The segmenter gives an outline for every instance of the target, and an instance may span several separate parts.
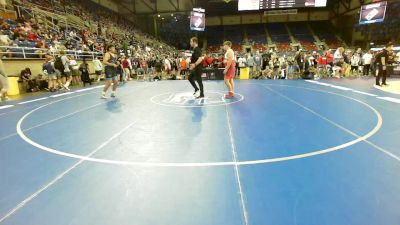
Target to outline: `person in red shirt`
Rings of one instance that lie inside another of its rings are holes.
[[[327,64],[332,64],[334,60],[334,56],[331,49],[327,51],[325,55],[327,62]]]
[[[130,59],[126,57],[125,56],[122,62],[122,66],[124,70],[125,74],[125,81],[127,81],[131,80],[131,78],[130,65],[128,60]]]
[[[333,72],[333,69],[332,69],[334,65],[333,64],[334,58],[334,54],[333,54],[331,49],[329,49],[326,53],[325,55],[326,59],[326,61],[327,65],[331,65],[330,66],[329,72]]]
[[[33,30],[29,32],[27,36],[27,38],[29,41],[36,42],[38,40],[38,36],[35,34]]]

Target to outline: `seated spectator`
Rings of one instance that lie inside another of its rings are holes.
[[[30,30],[32,31],[29,31],[26,37],[27,37],[27,40],[34,42],[38,41],[38,37],[36,33],[35,34],[35,30]]]
[[[254,77],[257,79],[264,79],[262,80],[268,79],[272,79],[273,70],[268,67],[270,66],[266,66],[264,70],[261,71],[261,75],[259,76]]]
[[[38,85],[35,79],[32,78],[32,74],[30,68],[25,68],[25,69],[21,71],[20,76],[20,80],[23,82],[27,82],[28,85],[27,90],[29,92],[35,92],[40,90]]]

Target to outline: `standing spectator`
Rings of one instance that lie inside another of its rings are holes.
[[[248,61],[244,58],[246,57],[240,56],[238,60],[239,68],[245,68],[246,66],[246,61]]]
[[[123,57],[122,60],[122,65],[125,75],[125,81],[131,80],[130,79],[131,74],[130,71],[130,67],[129,58]]]
[[[180,65],[181,73],[185,78],[187,73],[188,67],[188,65],[187,58],[184,54],[183,58],[181,58]]]
[[[69,87],[71,83],[72,79],[71,72],[69,65],[70,64],[70,60],[66,54],[64,49],[60,51],[62,66],[63,64],[63,71],[61,71],[61,80],[64,88],[69,91],[70,90]]]
[[[96,78],[97,82],[99,82],[101,78],[103,70],[103,65],[98,58],[99,57],[95,57],[95,59],[93,61],[94,68],[95,70]]]
[[[155,76],[154,75],[154,71],[155,63],[154,56],[150,57],[147,61],[148,69],[148,74],[150,78],[151,81],[151,77]]]
[[[369,74],[369,73],[371,66],[372,59],[373,57],[372,52],[370,49],[368,52],[364,54],[362,58],[364,68],[363,66],[363,76],[368,76]]]
[[[79,66],[76,60],[72,57],[73,58],[69,61],[69,65],[71,69],[72,79],[72,84],[75,85],[79,85],[80,83],[80,77]]]
[[[358,53],[357,52],[353,54],[351,58],[351,71],[352,75],[354,75],[354,71],[356,71],[358,75],[358,70],[360,61],[360,57]]]
[[[48,88],[50,92],[55,92],[57,89],[57,75],[54,66],[52,62],[52,59],[50,55],[47,55],[47,56],[43,65],[43,72],[48,78]]]
[[[286,59],[282,57],[280,59],[279,57],[280,67],[280,75],[281,73],[280,79],[287,79],[288,71],[288,64]]]
[[[326,53],[325,55],[327,64],[328,65],[330,66],[329,71],[331,73],[334,71],[332,70],[334,65],[333,66],[334,56],[331,49],[329,49]]]
[[[315,72],[314,61],[311,56],[307,55],[305,59],[304,70],[304,77],[307,79],[313,79]]]
[[[254,60],[255,76],[258,77],[259,77],[261,72],[262,66],[262,58],[258,50],[257,51],[255,57],[254,55]]]
[[[246,62],[249,68],[249,73],[251,79],[254,75],[254,64],[255,64],[253,55],[251,54],[249,54],[247,58],[247,61]]]
[[[81,80],[83,83],[84,88],[87,82],[88,83],[91,85],[92,85],[92,82],[90,77],[89,66],[86,60],[86,58],[84,58],[82,63],[81,65],[80,63],[79,70],[81,74]]]
[[[161,75],[163,63],[161,59],[159,58],[157,58],[155,64],[155,70],[156,74],[155,75],[154,80],[159,80],[161,79]]]
[[[296,53],[295,59],[297,63],[298,68],[298,72],[301,74],[303,74],[305,64],[304,66],[305,62],[304,55],[304,53],[303,53],[299,51],[299,52]]]
[[[164,70],[165,72],[167,77],[170,75],[171,71],[172,68],[171,63],[168,57],[169,56],[166,56],[164,62]]]

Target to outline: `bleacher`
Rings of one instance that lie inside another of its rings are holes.
[[[223,26],[210,26],[209,28],[208,26],[206,30],[207,34],[207,44],[209,49],[217,49],[219,50],[224,41],[224,34],[222,31],[224,30]]]
[[[234,44],[242,44],[243,42],[244,37],[242,27],[238,25],[233,25],[229,26],[224,26],[225,33],[226,37],[226,39],[230,41]]]
[[[315,40],[313,36],[306,23],[302,23],[298,22],[300,23],[289,23],[288,26],[294,38],[302,45],[304,49],[309,51],[312,50],[318,50],[317,46],[314,44]]]
[[[337,38],[334,32],[332,31],[334,31],[333,27],[329,21],[318,21],[314,22],[311,22],[310,25],[314,32],[319,38],[322,41],[326,43],[329,47],[330,48],[335,49],[341,46],[342,44]]]
[[[265,44],[267,43],[267,41],[265,29],[264,24],[251,24],[246,27],[247,35],[247,37],[250,43],[254,45]]]
[[[278,50],[281,51],[286,51],[290,48],[290,44],[291,40],[289,34],[286,29],[285,25],[282,23],[271,23],[266,25],[266,29],[267,29],[270,35],[272,42],[276,44]]]
[[[188,28],[190,22],[188,18],[184,16],[177,15],[176,17],[169,20],[165,22],[163,26],[160,29],[161,38],[165,41],[172,44],[177,47],[181,49],[186,49],[190,48],[188,41],[192,36],[195,36],[194,32],[193,32],[186,28]]]
[[[71,47],[66,50],[67,55],[73,56],[78,59],[89,56],[93,58],[97,56],[101,58],[103,53],[105,40],[118,46],[121,46],[122,42],[129,40],[128,43],[136,43],[136,46],[143,49],[146,45],[152,48],[157,48],[161,45],[170,50],[170,47],[150,36],[143,33],[134,27],[134,25],[115,12],[91,1],[67,0],[61,2],[56,0],[49,1],[29,0],[30,1],[15,0],[13,3],[13,9],[18,9],[19,15],[23,15],[17,20],[0,18],[2,27],[1,33],[8,36],[13,41],[13,45],[3,49],[4,58],[36,58],[43,57],[45,53],[53,54],[58,54],[60,45],[64,48],[65,43],[71,43]],[[27,30],[32,28],[32,33],[31,40],[29,40],[29,32],[24,32],[16,36],[14,34],[21,20],[21,30]],[[50,51],[49,49],[53,42],[57,42],[56,51]],[[75,17],[81,21],[83,26],[75,21],[69,21],[69,17]],[[105,32],[97,33],[102,27],[106,28]],[[76,36],[70,36],[70,31],[75,31]],[[44,45],[38,44],[44,40]],[[59,23],[52,23],[57,20]]]

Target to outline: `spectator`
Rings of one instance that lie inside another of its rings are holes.
[[[357,74],[358,76],[358,70],[360,61],[360,57],[358,53],[357,52],[353,54],[351,58],[351,72],[353,76],[354,74],[354,70]]]
[[[130,62],[129,58],[128,58],[124,56],[122,59],[122,66],[124,71],[125,77],[125,81],[131,80],[130,79],[131,74],[130,69],[130,64],[129,60]]]
[[[91,85],[92,85],[92,82],[90,76],[89,66],[85,58],[84,57],[82,64],[80,64],[79,69],[79,70],[81,74],[81,80],[83,83],[84,88],[87,82],[88,83]]]
[[[65,50],[61,50],[60,52],[62,65],[63,65],[63,71],[61,71],[61,81],[63,85],[64,88],[69,91],[70,90],[69,87],[71,83],[72,79],[71,72],[69,65],[70,65],[70,60],[68,56],[66,54]]]
[[[363,76],[368,76],[369,74],[369,73],[371,66],[372,59],[373,57],[372,52],[370,49],[368,52],[364,54],[362,58],[363,64]]]
[[[52,57],[49,55],[47,55],[45,59],[45,61],[43,65],[43,72],[48,78],[48,89],[50,92],[54,92],[57,91],[57,75],[55,70],[54,65],[52,61]]]
[[[253,55],[252,54],[248,54],[246,63],[249,68],[250,74],[249,73],[250,77],[251,79],[254,75],[254,70],[253,72],[255,62],[254,59]]]
[[[27,89],[28,92],[35,92],[39,91],[39,87],[35,79],[32,78],[32,73],[30,69],[31,68],[25,68],[25,69],[21,71],[20,75],[20,79],[22,82],[26,82],[28,86]]]
[[[103,70],[103,65],[99,59],[97,58],[99,57],[95,57],[95,59],[93,61],[94,68],[95,70],[96,78],[97,82],[99,82],[101,78]]]
[[[72,84],[75,85],[79,85],[81,81],[80,78],[80,74],[79,70],[80,68],[76,60],[72,57],[71,58],[69,61],[69,66],[71,70],[72,80]]]

